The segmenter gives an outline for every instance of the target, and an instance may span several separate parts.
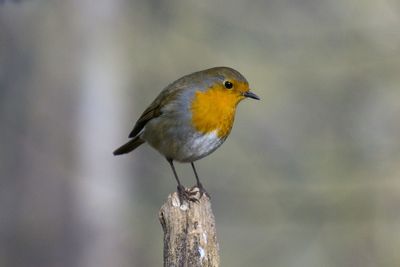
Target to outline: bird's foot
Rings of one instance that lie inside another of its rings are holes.
[[[211,199],[210,195],[205,189],[201,183],[198,183],[197,185],[191,188],[191,190],[190,190],[192,195],[197,195],[198,192],[199,194],[200,195],[198,199],[199,199],[205,195],[210,199]]]
[[[183,186],[182,185],[178,185],[177,188],[179,200],[181,204],[181,205],[185,202],[198,202],[199,200],[196,196],[196,192],[192,192],[194,191],[191,189],[187,189]]]

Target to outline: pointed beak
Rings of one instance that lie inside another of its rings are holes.
[[[250,98],[258,100],[260,100],[260,98],[255,94],[249,91],[246,92],[242,95],[246,97],[246,98]]]

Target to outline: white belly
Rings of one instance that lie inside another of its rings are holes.
[[[190,156],[188,160],[182,160],[185,161],[193,161],[199,159],[208,155],[218,148],[224,141],[224,140],[219,137],[218,138],[217,131],[215,131],[202,135],[198,135],[194,136],[188,140],[187,144],[187,148],[189,151],[183,153],[189,154]]]
[[[209,133],[205,134],[196,133],[192,132],[183,136],[177,137],[179,136],[173,135],[165,134],[161,136],[156,135],[144,135],[144,139],[153,147],[157,150],[163,155],[167,158],[177,161],[182,162],[193,162],[204,157],[208,155],[218,148],[225,140],[225,139],[218,137],[217,130]]]

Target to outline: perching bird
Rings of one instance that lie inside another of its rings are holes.
[[[193,162],[200,159],[216,150],[227,138],[232,128],[237,105],[240,101],[246,98],[251,98],[259,100],[258,96],[250,91],[249,85],[244,76],[234,69],[226,67],[216,67],[187,75],[177,80],[165,88],[143,113],[139,118],[129,136],[131,140],[114,151],[114,155],[120,155],[130,152],[146,142],[162,154],[168,161],[174,174],[180,199],[184,198],[191,199],[179,180],[173,161],[191,163],[201,195],[206,192],[200,181]]]

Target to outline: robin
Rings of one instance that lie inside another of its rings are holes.
[[[199,179],[194,162],[210,154],[223,144],[232,129],[237,105],[244,98],[260,99],[257,95],[251,92],[247,81],[244,76],[234,69],[226,67],[216,67],[187,75],[177,80],[166,87],[142,114],[129,135],[131,140],[114,151],[113,155],[119,155],[129,153],[146,142],[162,154],[170,164],[177,183],[178,192],[180,199],[191,199],[188,192],[186,192],[179,179],[174,166],[173,161],[191,164],[201,196],[206,192]]]

